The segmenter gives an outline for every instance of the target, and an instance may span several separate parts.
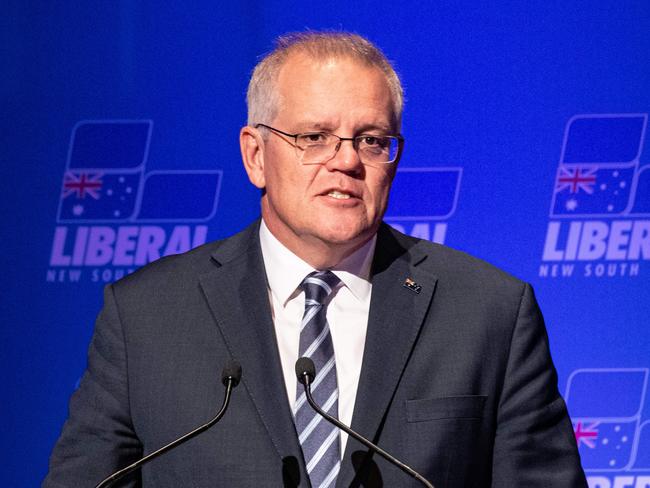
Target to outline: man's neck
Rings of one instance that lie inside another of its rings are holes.
[[[294,234],[285,235],[274,231],[273,226],[264,220],[264,223],[269,231],[281,244],[298,257],[317,270],[331,269],[337,265],[346,258],[362,247],[373,237],[372,235],[365,239],[359,239],[355,241],[342,243],[330,242],[326,241],[310,236],[304,238]]]

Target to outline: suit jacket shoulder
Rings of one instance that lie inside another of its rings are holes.
[[[487,280],[500,286],[520,288],[524,282],[501,269],[485,261],[464,252],[440,244],[406,235],[383,223],[379,233],[379,238],[383,245],[387,245],[392,249],[391,255],[399,254],[400,250],[411,260],[416,260],[424,257],[428,258],[427,268],[440,277],[451,277],[455,280],[475,280],[482,281]]]
[[[118,289],[136,287],[146,287],[154,282],[165,281],[165,276],[171,279],[166,283],[170,286],[186,283],[188,279],[196,279],[210,269],[210,264],[219,266],[242,255],[248,255],[259,251],[259,243],[258,234],[260,221],[257,220],[239,233],[221,240],[212,241],[181,254],[166,256],[144,266],[113,284]]]

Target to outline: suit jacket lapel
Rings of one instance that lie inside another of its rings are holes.
[[[225,342],[233,357],[242,363],[242,383],[247,390],[281,458],[295,457],[300,473],[295,473],[295,463],[290,460],[294,473],[289,472],[297,486],[300,479],[306,479],[302,454],[293,424],[293,419],[287,400],[286,390],[274,331],[264,268],[258,236],[259,222],[240,234],[228,240],[212,254],[212,258],[216,266],[200,278],[202,288]]]
[[[437,280],[430,271],[421,265],[426,259],[426,255],[415,246],[408,250],[399,243],[387,226],[382,226],[378,235],[377,250],[373,264],[372,293],[367,334],[362,367],[353,415],[352,428],[374,442],[380,435],[380,425],[389,407],[413,348],[432,298]],[[349,438],[340,473],[337,480],[337,487],[349,486],[355,475],[351,459],[352,452],[362,448],[360,444]],[[418,292],[403,285],[408,278],[420,287]]]

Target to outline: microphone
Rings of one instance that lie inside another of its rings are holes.
[[[328,414],[319,407],[314,400],[311,393],[311,384],[316,376],[315,366],[312,360],[307,357],[301,357],[296,361],[295,370],[298,381],[304,386],[307,401],[314,410],[328,421],[385,459],[399,468],[406,473],[419,481],[428,488],[434,488],[433,485],[417,472],[388,453],[341,422],[336,418]]]
[[[242,373],[242,369],[240,363],[235,360],[230,360],[222,370],[222,382],[226,389],[223,403],[220,410],[211,420],[188,433],[173,441],[126,467],[112,474],[98,484],[95,488],[106,488],[118,480],[152,460],[172,449],[182,444],[206,430],[218,422],[224,415],[229,404],[232,390],[239,384]]]

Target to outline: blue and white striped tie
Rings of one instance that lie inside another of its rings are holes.
[[[317,374],[311,388],[314,399],[328,414],[338,418],[338,392],[334,351],[326,315],[328,299],[340,281],[331,271],[317,271],[308,275],[302,283],[305,294],[305,309],[301,325],[299,356],[311,358],[315,365]],[[340,468],[340,442],[338,429],[318,415],[307,403],[303,386],[298,383],[294,415],[297,430],[312,487],[317,488],[333,487]]]

